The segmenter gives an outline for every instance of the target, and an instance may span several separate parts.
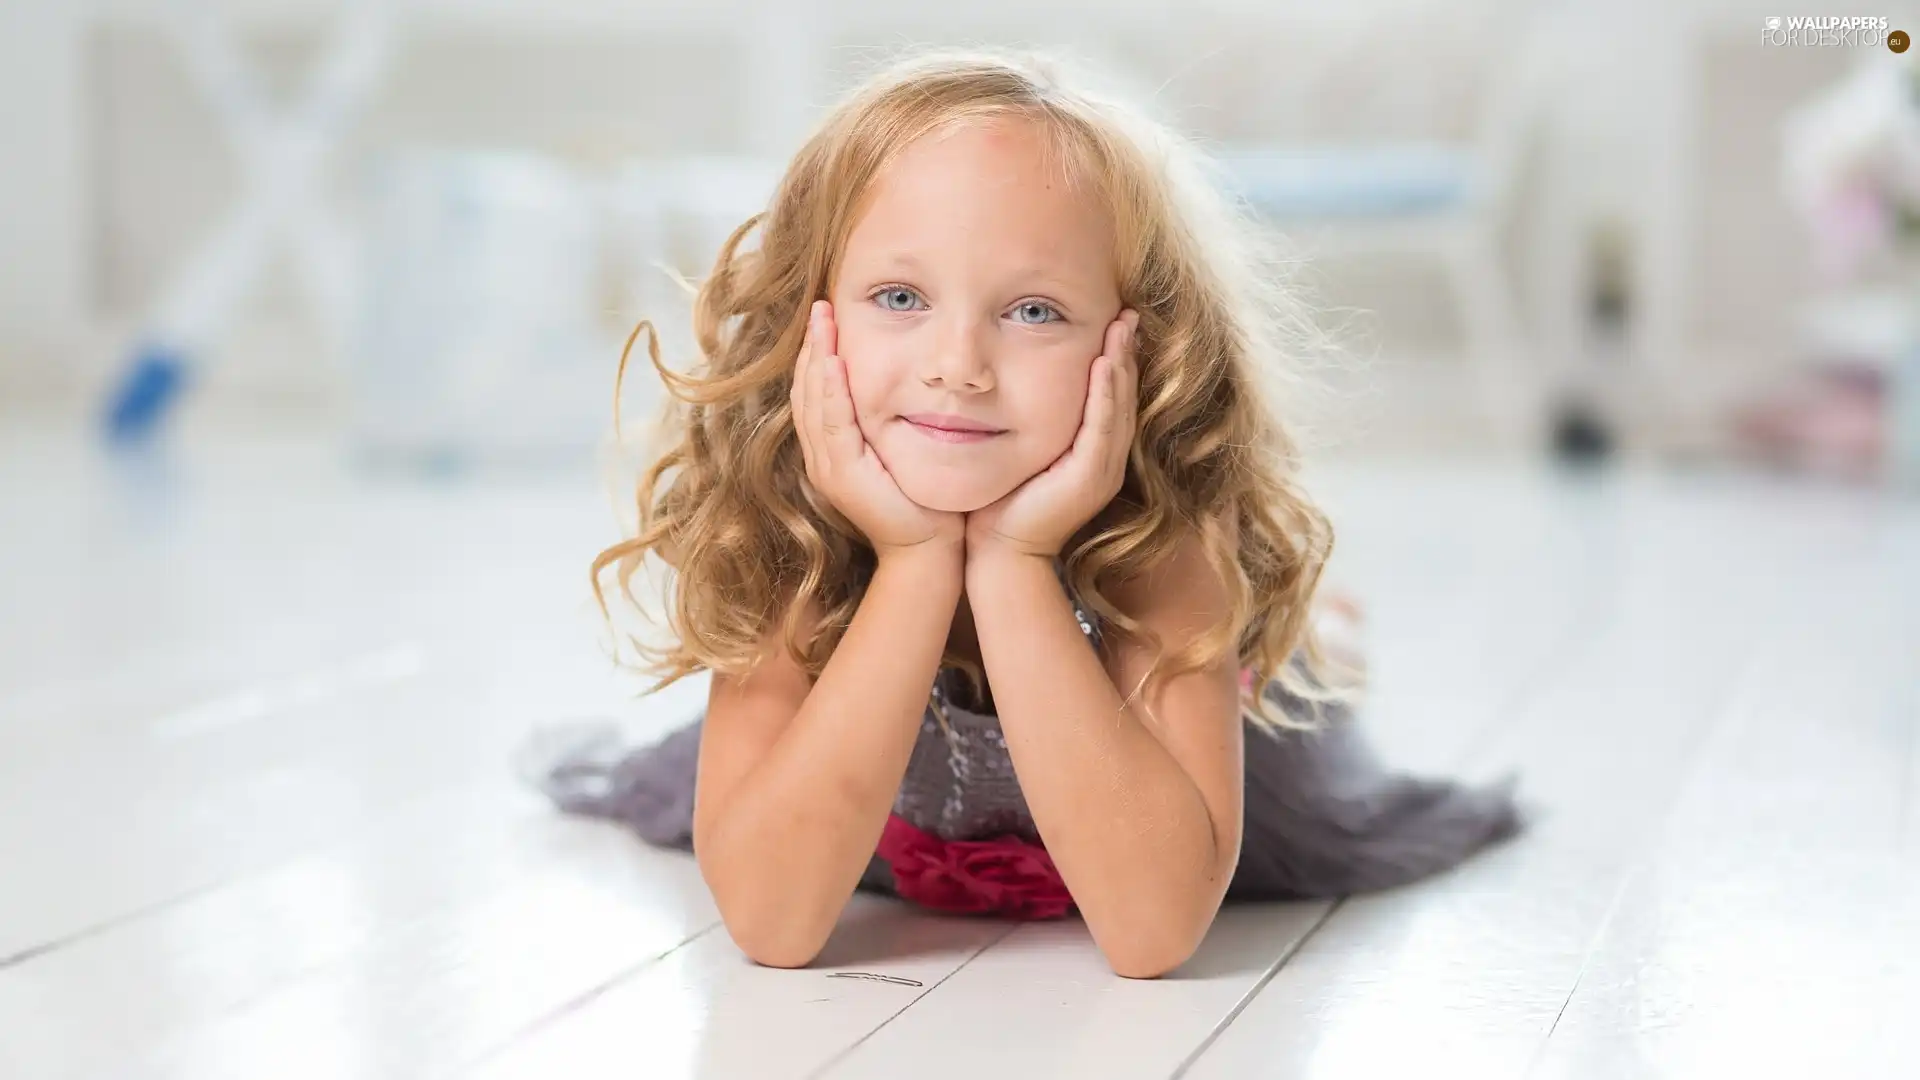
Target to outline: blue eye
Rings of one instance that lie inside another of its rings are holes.
[[[1040,301],[1026,301],[1016,306],[1013,312],[1016,321],[1029,325],[1042,325],[1062,318],[1061,313],[1053,305]]]
[[[874,295],[873,299],[877,301],[884,310],[895,312],[906,312],[915,310],[921,299],[914,290],[900,286],[893,286],[882,290]]]

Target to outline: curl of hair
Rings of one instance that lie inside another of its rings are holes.
[[[766,208],[733,231],[694,298],[694,333],[703,365],[692,374],[676,373],[661,362],[657,335],[643,322],[621,355],[620,379],[639,334],[648,332],[648,358],[673,399],[665,443],[637,484],[638,527],[632,537],[603,551],[591,564],[594,592],[607,613],[606,571],[628,599],[635,570],[652,553],[673,571],[665,644],[631,641],[658,689],[702,669],[739,676],[755,666],[772,629],[793,659],[816,677],[851,622],[874,566],[873,553],[858,532],[807,483],[788,393],[810,303],[829,294],[840,253],[876,176],[914,140],[952,125],[1017,118],[1042,124],[1070,181],[1106,201],[1114,225],[1122,304],[1138,311],[1139,421],[1122,490],[1062,550],[1065,578],[1110,631],[1148,641],[1158,656],[1141,687],[1219,663],[1228,656],[1314,705],[1346,698],[1359,681],[1319,648],[1310,605],[1334,543],[1331,523],[1300,486],[1298,441],[1279,412],[1277,387],[1290,382],[1291,349],[1314,338],[1269,241],[1212,176],[1206,159],[1164,125],[1113,98],[1066,86],[1059,63],[1027,54],[940,51],[912,56],[878,72],[827,118],[793,159]],[[1195,533],[1231,597],[1230,619],[1173,650],[1106,597],[1108,587],[1151,569]],[[1275,712],[1265,695],[1248,694],[1247,714],[1275,727],[1311,724]],[[802,619],[807,601],[817,605],[819,619]]]

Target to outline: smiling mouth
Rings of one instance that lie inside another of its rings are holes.
[[[968,429],[943,427],[936,423],[924,422],[908,417],[899,418],[917,432],[936,441],[948,443],[975,443],[984,442],[1005,434],[1005,430]]]

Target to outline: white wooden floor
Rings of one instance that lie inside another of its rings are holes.
[[[111,468],[71,440],[13,429],[0,443],[0,1077],[336,1078],[533,1077],[1364,1077],[1916,1076],[1920,1064],[1920,501],[1730,477],[1630,474],[1583,480],[1484,467],[1345,467],[1321,477],[1343,544],[1336,570],[1371,605],[1378,741],[1401,763],[1483,777],[1518,767],[1541,818],[1531,835],[1439,880],[1367,899],[1228,910],[1188,969],[1157,983],[1112,978],[1077,923],[1024,926],[935,918],[863,897],[815,970],[756,970],[731,947],[688,857],[650,851],[612,828],[560,818],[515,785],[509,750],[537,722],[615,711],[646,731],[675,723],[705,692],[695,684],[637,706],[604,661],[583,568],[613,521],[590,476],[447,486],[354,480],[318,443],[208,440],[169,462]]]

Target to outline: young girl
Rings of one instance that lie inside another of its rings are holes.
[[[1024,61],[941,53],[881,73],[836,110],[793,160],[767,210],[734,232],[695,301],[704,372],[683,377],[652,359],[678,405],[674,441],[639,484],[639,533],[594,561],[596,589],[610,566],[623,593],[648,554],[672,567],[671,646],[643,648],[662,686],[703,668],[714,673],[705,716],[654,747],[609,756],[582,746],[561,754],[542,777],[562,807],[628,821],[651,843],[692,848],[733,940],[760,964],[798,967],[814,959],[856,887],[884,890],[934,909],[1043,919],[1076,910],[1116,973],[1160,976],[1192,955],[1224,899],[1329,896],[1390,886],[1438,871],[1518,828],[1507,785],[1481,789],[1385,773],[1359,743],[1310,625],[1310,605],[1332,542],[1326,519],[1295,484],[1294,446],[1256,386],[1281,357],[1249,231],[1208,183],[1193,152],[1158,126]]]

